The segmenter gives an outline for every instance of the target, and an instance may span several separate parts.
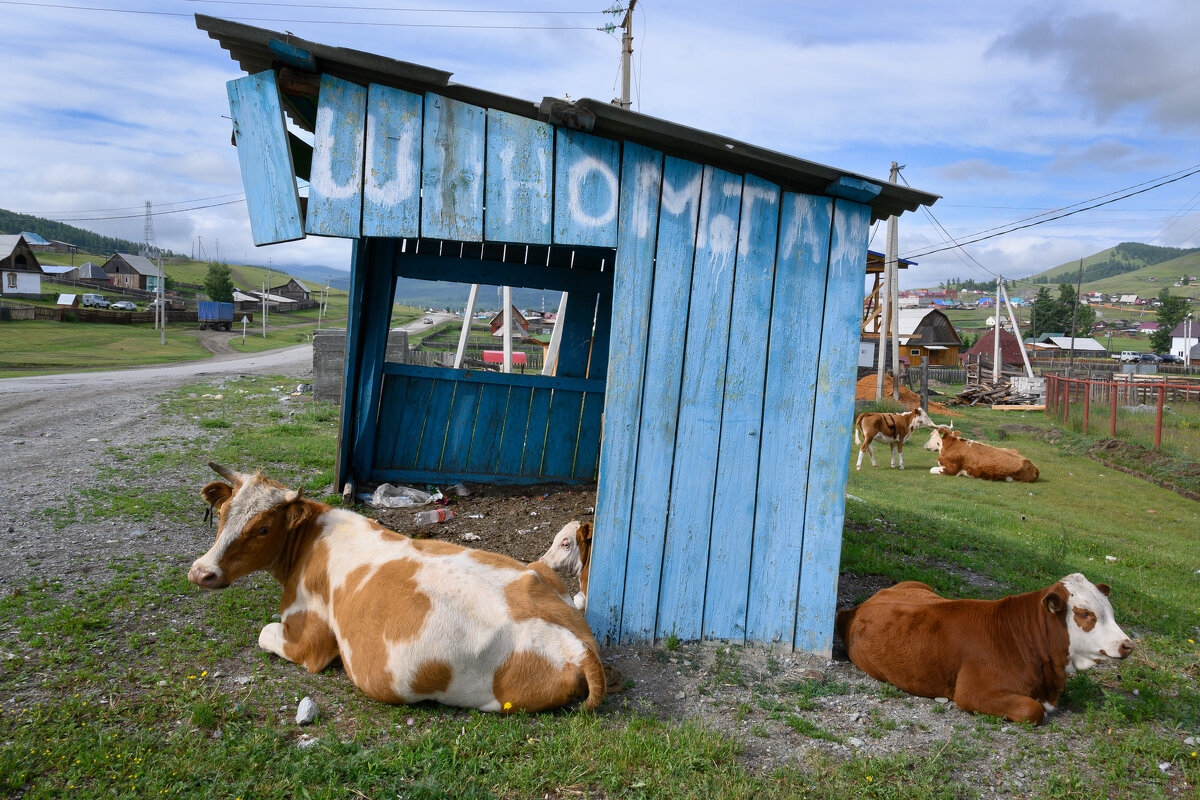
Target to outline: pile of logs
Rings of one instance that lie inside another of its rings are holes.
[[[1039,403],[1041,399],[1038,395],[1014,391],[1009,382],[1002,380],[996,383],[986,380],[980,380],[976,382],[968,383],[956,397],[948,401],[948,405],[967,405],[974,406],[981,403],[988,405],[1029,405]]]

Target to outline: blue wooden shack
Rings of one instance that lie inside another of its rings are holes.
[[[338,480],[362,484],[370,481],[599,482],[587,619],[602,642],[676,637],[776,643],[816,652],[830,651],[869,225],[874,221],[933,203],[935,197],[590,100],[529,102],[452,83],[449,73],[200,15],[196,20],[250,75],[228,82],[231,113],[255,242],[262,245],[320,234],[355,240]],[[399,276],[568,291],[556,375],[514,375],[385,363],[383,355],[396,280]],[[313,135],[312,145],[287,130],[285,118]],[[298,196],[297,179],[308,180],[307,198]]]

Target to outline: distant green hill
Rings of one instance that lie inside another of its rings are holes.
[[[1091,285],[1100,281],[1172,262],[1195,253],[1200,253],[1200,249],[1189,249],[1166,247],[1129,242],[1124,242],[1083,259],[1083,283],[1091,287],[1089,291],[1110,291]],[[1074,283],[1078,279],[1079,261],[1073,261],[1055,267],[1024,279],[1031,282],[1052,285],[1063,283]],[[1164,276],[1169,273],[1160,273],[1154,277]],[[1176,277],[1186,273],[1180,272]]]
[[[0,234],[19,234],[23,232],[35,233],[48,240],[62,241],[75,245],[83,252],[112,254],[118,252],[138,254],[142,245],[128,240],[104,236],[84,229],[47,219],[0,209]],[[164,255],[174,255],[168,251],[164,251]]]

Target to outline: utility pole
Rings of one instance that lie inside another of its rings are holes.
[[[884,274],[884,281],[880,288],[879,306],[880,316],[879,351],[877,365],[876,400],[882,400],[888,342],[891,341],[892,357],[893,398],[899,401],[898,303],[898,218],[893,216],[888,219]],[[895,184],[901,167],[893,160],[890,170],[889,182]]]
[[[622,108],[627,109],[631,108],[631,62],[633,37],[632,32],[632,16],[637,0],[630,1],[620,26],[623,30],[621,66],[622,78],[622,88],[621,97],[618,105]]]
[[[1072,309],[1071,326],[1071,350],[1069,355],[1068,372],[1068,377],[1073,376],[1073,364],[1075,352],[1075,346],[1077,315],[1080,299],[1080,293],[1082,280],[1083,264],[1083,260],[1081,257],[1079,264],[1076,292]]]
[[[266,293],[270,291],[272,264],[272,259],[268,259],[268,273],[266,283]],[[268,306],[264,303],[264,325],[267,325],[267,310]]]
[[[997,276],[996,283],[996,290],[993,335],[993,363],[992,380],[993,384],[999,383],[1000,371],[1000,332],[1001,328],[1000,321],[1000,306],[1001,288],[1003,281],[1002,277]]]

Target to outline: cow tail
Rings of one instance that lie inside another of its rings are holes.
[[[861,421],[866,412],[858,414],[854,421],[854,443],[857,445],[861,444]]]
[[[842,641],[843,647],[849,650],[849,643],[847,640],[847,633],[854,618],[857,611],[857,607],[853,608],[845,609],[837,613],[835,621],[835,631]]]
[[[588,693],[585,703],[585,709],[592,712],[606,696],[607,682],[605,671],[595,647],[585,647],[585,653],[582,666],[588,687]]]

